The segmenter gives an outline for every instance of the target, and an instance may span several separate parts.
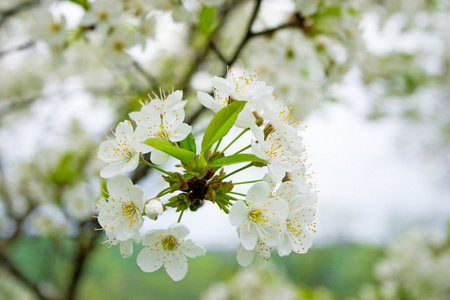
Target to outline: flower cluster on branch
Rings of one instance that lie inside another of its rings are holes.
[[[144,102],[140,111],[129,113],[135,124],[135,129],[129,120],[119,123],[112,137],[100,145],[97,158],[107,163],[100,175],[108,180],[106,190],[98,203],[98,221],[107,235],[107,241],[112,245],[120,244],[122,256],[129,257],[133,252],[133,242],[140,242],[139,230],[143,225],[145,215],[154,221],[170,207],[180,213],[178,220],[167,229],[153,229],[147,232],[141,241],[145,247],[138,256],[137,262],[143,271],[152,272],[164,265],[167,272],[174,280],[181,280],[186,275],[188,267],[186,256],[193,258],[206,253],[205,248],[191,240],[184,240],[190,231],[180,223],[183,215],[187,211],[195,212],[207,202],[215,204],[229,216],[230,224],[236,227],[241,242],[237,251],[237,261],[244,266],[251,264],[255,255],[268,260],[271,248],[276,248],[280,256],[288,255],[292,251],[305,254],[312,243],[309,231],[314,231],[317,196],[308,171],[307,159],[299,132],[300,124],[291,117],[290,110],[279,98],[274,96],[272,87],[259,80],[257,71],[229,67],[226,78],[213,77],[212,82],[214,96],[198,91],[199,102],[216,113],[207,127],[198,150],[190,125],[184,123],[184,102],[181,91],[160,92]],[[119,174],[134,170],[140,162],[161,172],[168,185],[149,200],[140,186],[136,185],[128,178]],[[265,175],[245,182],[233,182],[232,175],[252,167],[265,169]],[[241,150],[231,154],[227,150],[245,134],[250,137],[251,143],[247,143]],[[241,128],[242,132],[223,148],[221,142],[233,127]],[[163,168],[170,155],[180,162],[175,165],[181,172],[169,171]],[[252,184],[245,195],[234,191],[235,185]],[[246,165],[229,173],[225,167],[237,164]],[[171,197],[163,204],[161,198],[167,195]],[[146,160],[144,154],[150,152],[150,161]]]

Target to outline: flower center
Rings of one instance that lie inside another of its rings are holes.
[[[122,51],[124,48],[124,43],[120,41],[116,41],[113,45],[113,49],[116,51]]]
[[[168,236],[163,237],[161,243],[162,241],[163,249],[166,250],[173,251],[177,249],[178,245],[178,239],[171,235],[166,235]]]
[[[249,218],[253,223],[264,222],[266,221],[262,213],[257,206],[256,208],[252,209],[249,214]]]
[[[125,203],[122,206],[124,216],[125,215],[129,218],[131,218],[136,214],[138,213],[138,210],[136,206],[130,201],[131,202]]]
[[[156,132],[156,137],[159,138],[166,139],[164,140],[169,140],[169,138],[170,138],[168,133],[166,132],[168,131],[165,131],[163,124],[158,125],[160,126],[161,131],[157,133]]]

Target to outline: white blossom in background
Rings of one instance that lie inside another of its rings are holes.
[[[95,198],[87,182],[81,182],[71,187],[65,192],[63,196],[63,200],[65,204],[65,208],[70,217],[76,220],[81,221],[91,218],[94,211],[93,199]]]
[[[114,133],[114,137],[100,144],[97,158],[109,164],[99,173],[104,178],[110,178],[122,173],[134,170],[139,164],[140,153],[147,153],[151,150],[150,146],[144,144],[136,138],[133,128],[130,121],[125,121],[118,124]]]
[[[131,66],[132,62],[131,56],[124,50],[131,47],[138,43],[138,37],[136,33],[118,29],[109,35],[104,38],[103,47],[106,59],[110,64],[126,67]]]
[[[298,288],[291,283],[289,278],[278,269],[275,265],[264,262],[265,263],[256,264],[248,268],[239,270],[233,277],[226,282],[217,283],[209,288],[200,295],[200,300],[227,300],[231,299],[236,300],[262,300],[281,299],[285,300],[304,299],[309,299],[311,293],[308,289],[308,298],[304,297],[297,293]],[[330,298],[316,298],[319,299],[332,299]]]
[[[146,246],[140,253],[137,259],[137,263],[144,272],[153,272],[157,270],[163,265],[169,275],[173,280],[178,281],[184,278],[188,270],[188,261],[186,257],[194,258],[198,256],[203,256],[206,252],[204,247],[189,239],[185,241],[185,237],[189,234],[189,230],[184,225],[177,223],[171,225],[168,229],[155,230],[151,230],[143,237],[142,244]]]
[[[145,49],[147,42],[148,39],[153,39],[156,37],[157,19],[155,15],[151,15],[149,14],[141,19],[138,30],[139,34],[140,43],[141,43],[144,49]]]
[[[35,37],[43,40],[52,48],[58,49],[63,47],[66,37],[66,19],[64,15],[61,15],[56,18],[51,14],[47,7],[42,7],[42,8],[35,10],[33,16],[34,21],[30,25],[30,33]]]
[[[401,297],[408,299],[448,299],[450,288],[450,283],[448,279],[450,275],[450,260],[449,237],[448,233],[442,232],[428,232],[423,229],[413,229],[408,232],[390,244],[387,250],[386,256],[376,265],[375,270],[376,276],[381,285],[380,290],[383,299],[398,299]]]
[[[84,26],[90,26],[94,25],[98,28],[95,29],[105,34],[109,28],[115,26],[119,23],[121,19],[123,6],[120,1],[108,0],[100,0],[98,1],[94,1],[91,3],[89,11],[85,13],[81,22]]]
[[[64,236],[69,234],[70,230],[67,218],[58,206],[54,204],[48,203],[43,203],[35,208],[26,218],[24,226],[24,230],[27,234],[37,236],[55,236],[62,235]]]
[[[120,241],[124,241],[128,240],[134,236],[142,226],[143,222],[143,218],[144,200],[145,198],[143,189],[139,186],[134,184],[128,177],[122,176],[116,176],[108,180],[107,187],[109,195],[107,200],[107,204],[102,207],[98,215],[98,222],[104,229],[111,233]]]
[[[188,10],[186,8],[183,4],[183,1],[179,0],[153,0],[150,2],[153,7],[158,10],[169,11],[172,13],[172,18],[174,22],[182,22],[191,23],[195,21],[195,16]]]

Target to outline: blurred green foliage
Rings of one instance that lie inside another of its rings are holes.
[[[237,263],[233,252],[209,252],[203,257],[191,259],[189,263],[189,271],[185,279],[179,282],[172,281],[164,271],[160,270],[153,273],[145,273],[141,271],[134,261],[140,249],[136,248],[134,255],[128,259],[123,259],[119,253],[118,246],[107,249],[97,247],[86,265],[86,273],[82,280],[77,299],[107,299],[111,300],[132,299],[198,299],[200,294],[212,285],[220,281],[228,281],[240,268]],[[310,290],[313,298],[316,289],[324,289],[331,292],[335,299],[344,299],[355,295],[362,285],[369,283],[374,283],[373,272],[374,263],[381,258],[383,253],[382,249],[374,246],[343,244],[323,248],[313,247],[306,255],[297,255],[293,254],[280,259],[275,253],[271,259],[287,276],[292,283],[306,291]],[[58,278],[58,282],[47,282],[56,289],[64,286],[64,281],[70,280],[67,276],[67,270],[73,265],[65,259],[76,244],[74,240],[67,240],[62,243],[48,239],[27,238],[19,240],[11,250],[12,259],[18,266],[28,274],[33,281],[41,281],[47,278]],[[56,256],[49,256],[44,254],[55,247],[59,248]]]

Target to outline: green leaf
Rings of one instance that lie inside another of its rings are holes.
[[[191,152],[196,153],[196,148],[195,139],[192,133],[190,133],[185,139],[179,142],[181,148]]]
[[[85,0],[69,0],[69,1],[79,5],[86,10],[88,9],[90,5],[89,1]]]
[[[204,6],[200,14],[199,29],[202,33],[207,34],[211,33],[211,28],[215,17],[216,11],[215,6],[210,6],[212,7]]]
[[[239,114],[245,106],[246,102],[244,101],[234,101],[221,109],[211,121],[206,130],[202,142],[202,151],[204,154],[208,152],[212,145],[227,134],[234,124]]]
[[[179,148],[175,146],[169,141],[161,139],[155,138],[150,138],[145,141],[145,143],[152,147],[170,155],[178,159],[182,162],[186,164],[187,164],[195,157],[195,153]]]
[[[214,161],[210,166],[213,167],[219,167],[227,165],[235,164],[245,162],[257,162],[266,164],[265,160],[261,159],[256,156],[252,154],[234,154],[236,155],[231,155],[226,157],[220,158]]]

